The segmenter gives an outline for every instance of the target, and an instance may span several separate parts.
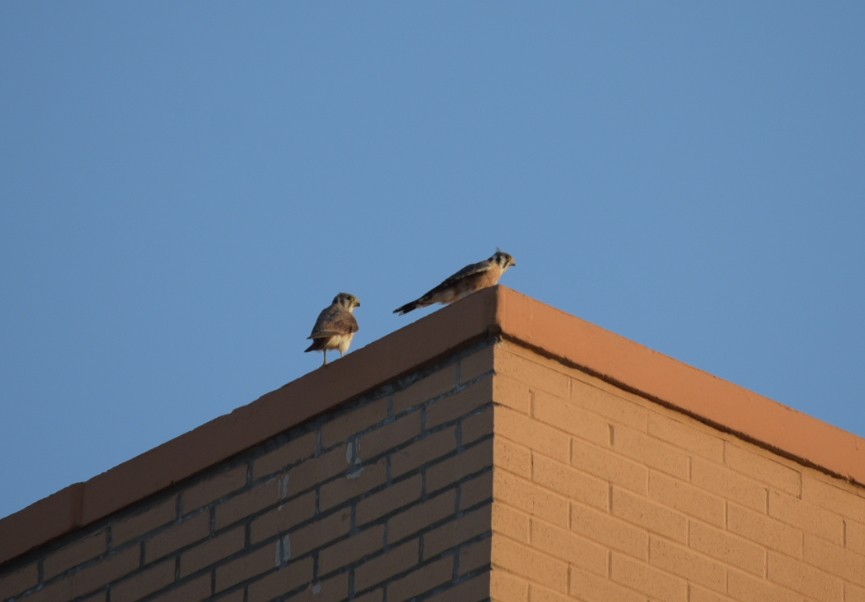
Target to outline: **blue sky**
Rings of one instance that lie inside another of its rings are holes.
[[[865,3],[784,1],[752,3],[437,2],[433,3],[0,2],[0,404],[0,517],[124,461],[319,367],[320,355],[302,353],[316,313],[343,289],[362,299],[357,349],[429,312],[397,317],[390,312],[469,262],[484,259],[499,245],[519,261],[502,282],[525,294],[865,437],[865,234]]]

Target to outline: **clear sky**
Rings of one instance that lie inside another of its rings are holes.
[[[864,437],[865,433],[865,6],[864,2],[393,2],[50,2],[11,0],[0,3],[0,479],[0,517],[72,483],[83,481],[319,367],[321,354],[303,354],[313,320],[339,290],[359,296],[357,349],[430,312],[397,317],[390,312],[466,264],[504,248],[519,261],[502,282],[514,289]]]

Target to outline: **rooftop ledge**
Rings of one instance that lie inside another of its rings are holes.
[[[94,522],[382,384],[477,340],[499,336],[596,376],[807,465],[861,484],[865,484],[865,440],[783,405],[673,359],[509,289],[497,286],[480,292],[409,325],[321,369],[316,370],[252,402],[119,465],[83,483],[76,483],[0,521],[0,562],[4,562],[64,534]]]

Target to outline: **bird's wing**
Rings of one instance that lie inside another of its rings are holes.
[[[482,273],[487,271],[492,267],[488,259],[480,262],[469,265],[460,270],[446,279],[441,283],[426,294],[426,296],[447,288],[457,282],[470,276]]]
[[[331,305],[320,313],[309,338],[319,338],[352,333],[357,332],[359,328],[356,320],[353,314],[340,306],[335,305]]]

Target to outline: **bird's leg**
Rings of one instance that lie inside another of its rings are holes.
[[[327,350],[325,348],[323,351],[323,366],[326,366],[327,364],[327,359],[326,354]]]

